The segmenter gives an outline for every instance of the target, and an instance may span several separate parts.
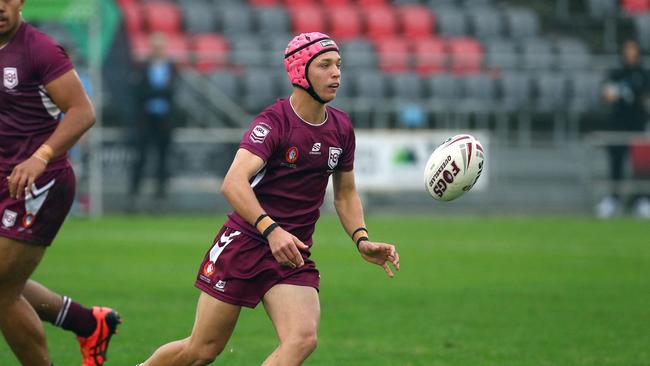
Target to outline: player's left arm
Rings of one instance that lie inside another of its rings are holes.
[[[387,263],[392,263],[396,271],[399,270],[399,255],[394,245],[380,242],[373,242],[369,240],[367,231],[365,227],[364,217],[362,204],[356,188],[353,171],[335,171],[333,175],[334,203],[336,210],[342,225],[347,233],[353,240],[358,245],[358,249],[362,257],[367,261],[383,267],[389,277],[395,276]]]
[[[95,115],[93,107],[86,93],[76,72],[72,69],[46,85],[45,89],[56,106],[64,113],[64,117],[52,134],[38,150],[29,158],[15,167],[8,179],[11,197],[18,199],[24,197],[26,187],[31,187],[34,182],[44,171],[49,161],[63,154],[71,148],[77,141],[95,122]]]

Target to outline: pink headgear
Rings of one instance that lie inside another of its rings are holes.
[[[338,46],[328,35],[317,32],[303,33],[293,38],[289,43],[285,51],[285,67],[290,81],[293,85],[304,89],[316,100],[323,104],[327,103],[319,97],[314,90],[307,76],[307,71],[310,64],[316,57],[323,53],[330,51],[334,51],[339,52]]]

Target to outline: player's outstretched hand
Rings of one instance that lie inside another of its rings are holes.
[[[363,258],[367,261],[383,267],[389,277],[394,277],[394,273],[389,266],[388,263],[392,263],[396,271],[400,269],[399,256],[394,245],[383,243],[379,243],[367,241],[362,241],[359,245],[359,250]]]
[[[37,178],[45,171],[46,165],[44,162],[34,157],[30,157],[30,158],[15,166],[10,176],[7,177],[10,196],[15,199],[20,199],[24,197],[26,190],[31,188]]]
[[[295,268],[301,267],[305,263],[299,250],[307,250],[308,246],[303,243],[296,237],[280,227],[278,227],[268,235],[268,240],[271,251],[277,262],[283,265]]]

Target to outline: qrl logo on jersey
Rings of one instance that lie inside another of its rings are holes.
[[[15,88],[18,84],[18,78],[17,69],[13,67],[6,67],[4,68],[3,77],[3,83],[4,85],[7,89],[11,89]]]
[[[449,184],[453,183],[455,177],[459,174],[460,170],[457,165],[455,159],[453,162],[451,156],[448,156],[447,158],[429,182],[429,185],[433,187],[435,183],[434,192],[437,196],[442,197],[444,193],[447,189]],[[452,171],[445,169],[449,163]]]
[[[249,137],[253,143],[263,143],[270,131],[268,127],[264,126],[263,126],[261,122],[260,124],[256,125],[252,130]]]
[[[342,153],[343,149],[336,147],[330,147],[329,150],[329,154],[328,165],[330,169],[334,169],[338,164],[339,158]]]

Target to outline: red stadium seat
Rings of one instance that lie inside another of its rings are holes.
[[[428,7],[420,5],[407,5],[398,8],[398,12],[403,35],[405,37],[410,39],[421,38],[427,38],[434,34],[435,26],[434,16]]]
[[[209,33],[204,34],[198,34],[192,37],[192,49],[194,53],[194,65],[197,71],[204,73],[209,72],[227,65],[229,49],[228,41],[220,35]]]
[[[318,5],[317,1],[315,0],[284,0],[284,4],[289,8],[300,7],[314,6]]]
[[[385,0],[357,0],[357,2],[358,6],[362,7],[366,7],[385,6],[389,3]]]
[[[325,17],[321,8],[317,6],[304,6],[298,7],[290,8],[290,12],[292,25],[292,30],[294,33],[315,32],[327,32],[325,25]]]
[[[391,38],[396,35],[397,27],[396,15],[394,9],[388,6],[375,6],[364,9],[365,15],[367,34],[371,39],[376,40],[387,38]]]
[[[321,3],[329,7],[349,6],[353,5],[351,1],[349,0],[322,0]]]
[[[343,41],[345,40],[359,37],[362,31],[362,26],[359,12],[358,12],[357,8],[349,6],[338,6],[330,8],[328,12],[329,24],[329,31],[331,36],[338,41]]]
[[[278,0],[249,0],[249,4],[252,6],[275,6],[279,4],[281,2]]]
[[[451,71],[455,74],[470,74],[479,72],[483,61],[484,54],[480,43],[475,39],[467,37],[457,37],[449,40],[448,46],[450,51],[451,63]]]
[[[409,70],[409,57],[410,59],[407,40],[397,37],[392,38],[386,38],[375,42],[375,47],[377,51],[379,59],[379,66],[384,72],[391,73],[405,72]]]
[[[135,3],[127,5],[127,4],[121,7],[124,23],[126,29],[129,34],[136,34],[142,32],[144,27],[142,13],[141,8],[138,4]]]
[[[145,14],[145,18],[147,23],[147,27],[150,32],[162,32],[170,34],[175,33],[179,33],[181,30],[181,13],[175,4],[164,2],[150,2],[142,5]]]
[[[621,5],[622,8],[629,13],[636,14],[646,13],[650,11],[650,0],[622,0]]]
[[[446,43],[444,39],[432,37],[427,38],[422,38],[413,40],[413,47],[415,62],[415,69],[419,74],[424,75],[445,72],[448,58]]]

